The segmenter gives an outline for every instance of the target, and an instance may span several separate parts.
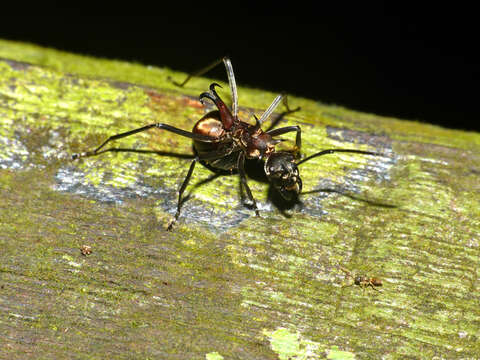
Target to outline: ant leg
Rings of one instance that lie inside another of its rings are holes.
[[[283,101],[283,103],[286,109],[287,110],[285,115],[286,115],[299,111],[301,109],[299,105],[296,109],[290,109],[289,105],[288,104],[288,95],[286,94],[284,94]]]
[[[189,74],[185,80],[181,83],[173,81],[170,77],[168,78],[173,84],[177,86],[182,87],[193,77],[197,77],[203,75],[223,62],[225,66],[229,83],[229,86],[231,90],[232,102],[232,115],[236,118],[238,114],[238,101],[237,88],[234,74],[232,65],[229,57],[224,57],[219,59],[218,59],[213,62],[205,67],[193,73]]]
[[[237,165],[240,177],[241,182],[241,186],[243,185],[246,191],[248,197],[250,201],[252,201],[256,216],[260,216],[259,213],[256,202],[247,183],[247,181],[246,174],[244,169],[245,159],[245,153],[241,152],[238,159]]]
[[[382,292],[380,290],[376,288],[374,284],[371,282],[369,282],[368,286],[369,286],[374,290],[378,292]]]
[[[189,182],[191,177],[197,161],[199,161],[198,157],[196,157],[192,162],[189,169],[187,174],[179,190],[178,201],[177,206],[177,210],[174,217],[169,223],[167,229],[169,232],[173,227],[173,226],[178,219],[179,218],[182,202],[182,196]]]
[[[193,77],[201,76],[217,66],[222,63],[223,59],[224,58],[220,58],[211,63],[205,67],[190,74],[187,77],[184,81],[180,83],[175,81],[169,77],[168,80],[172,82],[175,86],[182,87]]]
[[[108,143],[115,140],[133,135],[137,133],[142,132],[148,130],[152,128],[156,128],[161,129],[172,132],[181,136],[187,137],[196,140],[204,142],[214,142],[218,139],[205,135],[197,134],[180,129],[174,127],[166,124],[160,123],[154,123],[143,127],[126,132],[114,135],[105,140],[102,144],[92,151],[90,151],[72,155],[72,160],[84,157],[99,155],[101,153],[103,153],[99,151]]]
[[[272,137],[284,134],[289,132],[296,131],[296,139],[295,141],[296,151],[300,151],[301,147],[301,130],[300,126],[296,125],[294,126],[289,126],[281,128],[274,129],[266,132],[268,134],[272,136]]]
[[[367,151],[352,149],[327,149],[329,150],[324,150],[314,154],[298,162],[297,165],[299,165],[315,157],[322,156],[328,154],[343,152],[348,153],[353,153],[369,155],[378,156],[385,156],[380,153]]]

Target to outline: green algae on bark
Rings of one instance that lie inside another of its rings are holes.
[[[431,357],[457,358],[478,357],[480,325],[478,281],[480,253],[480,135],[366,114],[293,97],[290,102],[303,108],[281,123],[302,125],[305,155],[335,146],[381,151],[386,157],[369,157],[351,154],[331,155],[309,161],[300,168],[306,193],[300,206],[284,209],[265,181],[253,173],[249,183],[260,204],[262,217],[256,218],[241,204],[237,176],[222,176],[200,185],[213,174],[201,165],[196,168],[178,227],[172,233],[163,230],[176,206],[176,191],[186,173],[192,152],[190,140],[153,130],[111,144],[138,152],[118,152],[72,162],[70,154],[94,148],[108,136],[153,122],[163,122],[189,130],[205,110],[195,97],[209,86],[209,79],[195,79],[186,89],[178,89],[166,80],[168,76],[184,76],[169,70],[79,56],[30,45],[0,41],[0,71],[0,309],[1,357],[21,359],[34,353],[45,358],[209,358],[234,358],[257,359],[368,358]],[[381,294],[354,287],[342,287],[346,277],[339,267],[382,278],[384,284]],[[262,111],[276,94],[239,87],[241,111]],[[79,250],[82,245],[92,246],[92,254],[84,257]]]

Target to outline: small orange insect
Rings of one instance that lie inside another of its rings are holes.
[[[82,254],[82,255],[86,256],[91,254],[92,252],[92,250],[91,246],[86,245],[82,245],[80,249],[80,250]]]
[[[382,280],[378,278],[374,277],[370,277],[359,275],[353,276],[349,270],[345,268],[340,266],[340,269],[349,277],[353,279],[353,283],[352,283],[348,285],[344,285],[343,287],[354,286],[352,285],[357,285],[363,288],[364,290],[369,287],[377,291],[381,291],[380,290],[376,288],[379,287],[383,286]]]

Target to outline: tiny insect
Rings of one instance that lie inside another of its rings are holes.
[[[86,256],[91,254],[92,253],[92,249],[91,246],[86,245],[82,245],[80,249],[82,255]]]
[[[103,149],[110,142],[145,131],[152,129],[162,130],[192,139],[195,155],[178,193],[177,208],[174,218],[170,222],[166,230],[171,230],[174,224],[179,219],[182,202],[182,196],[190,180],[197,161],[218,170],[237,171],[240,178],[241,186],[245,191],[256,215],[260,216],[256,202],[248,185],[245,169],[245,159],[255,159],[263,163],[263,169],[266,176],[275,189],[286,201],[291,202],[297,201],[302,189],[302,181],[299,173],[298,166],[316,157],[339,152],[379,156],[379,153],[352,149],[329,149],[321,151],[300,160],[301,140],[301,128],[297,125],[276,128],[266,131],[262,130],[261,126],[271,115],[282,100],[287,108],[287,112],[298,111],[289,109],[284,95],[278,95],[271,104],[259,118],[255,116],[255,124],[251,124],[240,119],[238,115],[238,100],[236,83],[231,62],[227,56],[194,74],[188,76],[182,84],[173,82],[178,86],[183,86],[193,76],[201,75],[223,61],[226,69],[232,100],[231,109],[226,105],[216,92],[216,88],[221,86],[216,83],[211,84],[208,91],[200,94],[200,100],[209,99],[214,103],[217,109],[206,114],[195,124],[191,132],[180,129],[164,123],[154,123],[129,131],[111,136],[94,150],[72,155],[72,159],[95,156],[113,149]],[[296,132],[295,145],[290,151],[276,151],[276,145],[285,140],[276,137],[291,132]]]
[[[370,277],[359,275],[353,276],[349,270],[343,267],[339,267],[344,273],[345,271],[346,276],[351,278],[352,280],[353,278],[353,283],[346,285],[342,286],[345,287],[356,285],[359,286],[364,290],[370,286],[373,290],[380,291],[380,290],[376,288],[379,287],[383,286],[382,280],[378,278],[374,277]]]

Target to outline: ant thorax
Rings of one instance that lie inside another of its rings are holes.
[[[257,125],[252,125],[242,121],[240,121],[233,126],[235,126],[232,137],[233,141],[244,151],[247,158],[252,159],[266,159],[274,152],[276,143],[273,139],[272,136],[266,133]]]
[[[260,130],[261,132],[259,135],[255,134],[253,135],[249,144],[246,149],[247,157],[250,158],[256,158],[263,159],[268,158],[271,154],[275,152],[275,144],[273,141],[271,136],[267,134]]]

